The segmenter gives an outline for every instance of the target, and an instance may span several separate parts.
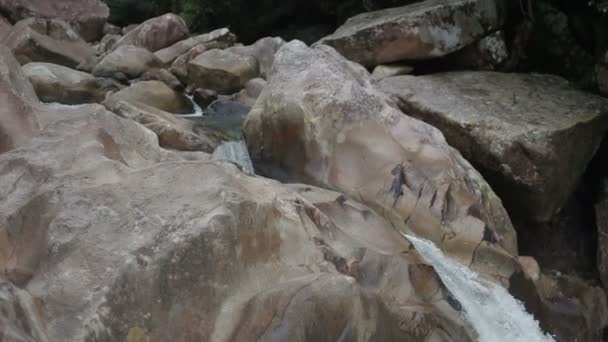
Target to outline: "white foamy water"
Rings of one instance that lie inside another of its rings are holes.
[[[254,175],[254,169],[246,144],[243,140],[238,141],[232,141],[223,143],[214,150],[213,154],[213,158],[226,161],[232,162],[240,166],[245,173],[250,175]]]
[[[187,118],[190,117],[202,117],[203,115],[203,109],[193,100],[193,96],[187,95],[185,96],[192,102],[194,109],[194,113],[188,114],[179,115],[179,116]]]
[[[506,289],[489,281],[483,279],[477,274],[465,266],[449,258],[431,242],[427,240],[404,234],[407,239],[412,242],[421,256],[432,265],[448,289],[460,303],[464,311],[464,316],[477,333],[479,342],[554,342],[553,338],[541,330],[537,321],[528,313],[520,302],[510,295]]]

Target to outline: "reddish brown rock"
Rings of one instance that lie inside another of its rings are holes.
[[[366,66],[395,62],[406,59],[428,59],[447,55],[472,43],[500,27],[506,14],[503,2],[495,0],[460,0],[454,1],[428,0],[401,7],[392,8],[361,14],[351,18],[333,34],[322,39],[320,43],[329,45],[335,48],[345,57]]]
[[[213,45],[218,44],[223,45],[226,47],[235,43],[238,38],[226,28],[222,28],[211,32],[186,39],[178,42],[169,47],[163,49],[155,52],[155,54],[165,65],[170,64],[178,57],[186,53],[196,46],[199,45]]]
[[[10,33],[5,37],[4,42],[11,50],[21,64],[26,64],[32,62],[41,62],[57,64],[72,68],[91,64],[95,58],[95,50],[78,36],[64,22],[56,20],[32,19],[25,19],[15,24]]]
[[[320,45],[312,49],[295,40],[287,44],[277,53],[267,85],[245,122],[245,136],[256,167],[266,175],[272,175],[286,181],[306,182],[341,191],[368,205],[391,221],[397,230],[410,231],[433,241],[450,255],[484,274],[489,274],[504,281],[519,266],[515,258],[517,251],[515,232],[501,202],[481,176],[459,153],[448,145],[441,133],[430,125],[404,115],[382,94],[374,89],[369,73],[360,66],[346,60],[330,47]]]
[[[188,37],[189,32],[185,22],[182,18],[174,14],[165,14],[165,15],[147,20],[127,33],[115,44],[114,48],[125,45],[132,45],[144,48],[152,52],[155,52],[170,46]]]
[[[109,9],[101,0],[0,0],[0,11],[11,18],[15,22],[28,17],[38,17],[54,19],[62,19],[69,23],[80,35],[84,39],[88,41],[93,41],[101,38],[104,26],[109,16]]]
[[[38,129],[38,124],[34,112],[38,99],[33,88],[26,77],[21,71],[21,67],[8,48],[4,45],[0,44],[0,98],[3,104],[0,108],[0,154],[10,150],[28,140]]]

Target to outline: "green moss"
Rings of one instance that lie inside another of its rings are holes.
[[[130,329],[126,338],[126,342],[150,342],[150,338],[142,328],[136,326]]]

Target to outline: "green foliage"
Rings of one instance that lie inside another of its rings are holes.
[[[596,11],[602,14],[607,14],[608,12],[608,0],[590,0],[588,4]]]

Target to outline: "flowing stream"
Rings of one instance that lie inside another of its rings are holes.
[[[249,175],[254,175],[254,169],[246,144],[244,140],[237,141],[231,141],[223,143],[214,150],[213,155],[214,159],[222,160],[232,162],[240,166],[243,172]]]
[[[500,286],[479,277],[475,272],[444,255],[442,251],[431,242],[427,240],[404,234],[407,239],[412,242],[421,256],[433,266],[447,288],[462,305],[465,317],[477,333],[479,342],[554,342],[553,338],[541,330],[537,321],[525,309],[522,304],[509,294],[507,290]]]

